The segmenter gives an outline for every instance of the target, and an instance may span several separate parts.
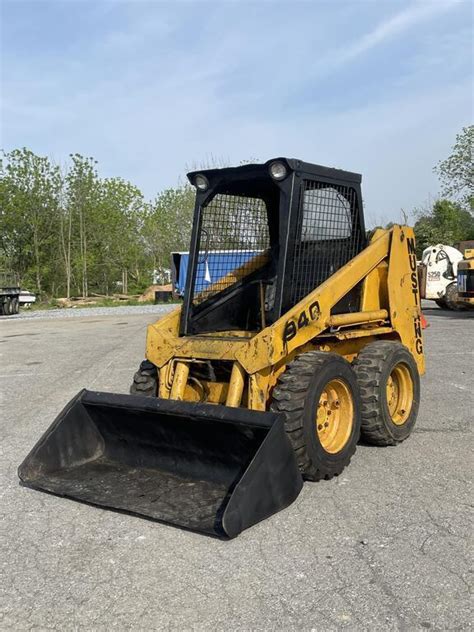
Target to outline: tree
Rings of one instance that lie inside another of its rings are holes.
[[[439,243],[447,245],[453,245],[458,242],[463,240],[474,239],[474,216],[468,211],[464,209],[458,204],[449,200],[441,199],[435,202],[432,208],[428,210],[415,212],[417,216],[417,220],[414,226],[417,248],[417,253],[420,258],[422,252],[427,246]]]
[[[142,291],[151,280],[153,270],[160,271],[162,278],[170,267],[170,253],[175,250],[188,250],[192,227],[195,191],[188,183],[164,190],[151,202],[145,201],[140,190],[132,184],[120,178],[100,178],[95,159],[71,153],[69,163],[60,169],[45,157],[38,156],[25,147],[0,155],[0,266],[11,269],[19,275],[23,285],[40,293],[43,297],[81,295],[85,297],[93,293],[107,293],[121,283],[123,291]],[[252,218],[251,209],[240,210],[244,225]]]
[[[154,202],[148,206],[142,230],[144,247],[153,264],[153,269],[158,271],[162,275],[170,266],[170,253],[174,251],[188,250],[189,246],[192,227],[195,191],[190,185],[186,184],[179,187],[167,189],[158,195]]]
[[[100,182],[100,200],[97,211],[97,219],[95,235],[95,245],[97,252],[96,262],[102,270],[97,271],[96,278],[100,278],[104,282],[106,294],[108,293],[110,282],[116,281],[121,274],[122,292],[127,293],[129,272],[131,272],[136,284],[139,288],[142,268],[146,266],[146,262],[142,256],[143,246],[140,233],[144,218],[145,203],[141,191],[130,183],[120,178],[109,178]]]
[[[68,214],[73,214],[77,219],[77,230],[79,242],[79,253],[76,252],[75,261],[78,274],[81,280],[81,292],[83,297],[87,297],[89,293],[89,285],[88,268],[93,255],[89,250],[89,240],[94,234],[94,215],[99,201],[99,181],[96,166],[97,162],[92,157],[86,158],[77,153],[69,155],[73,163],[66,176],[66,202],[68,209]]]
[[[456,200],[465,208],[474,214],[474,164],[473,160],[474,140],[474,126],[469,126],[463,128],[461,133],[456,136],[456,141],[451,155],[446,159],[438,163],[434,170],[439,176],[442,186],[442,195]]]
[[[40,295],[43,291],[45,282],[50,285],[54,282],[56,271],[55,261],[56,257],[55,228],[58,217],[58,197],[62,184],[60,170],[51,164],[48,158],[37,156],[25,147],[4,154],[0,164],[0,201],[1,205],[0,222],[1,245],[7,265],[15,270],[20,277],[28,282],[33,282],[36,290]]]
[[[66,289],[66,296],[69,300],[71,296],[72,268],[72,263],[73,211],[72,206],[68,203],[64,185],[59,194],[59,239],[64,269]],[[64,175],[63,182],[64,184]]]

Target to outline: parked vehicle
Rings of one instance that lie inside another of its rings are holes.
[[[422,260],[418,267],[421,297],[428,300],[434,300],[438,306],[444,309],[461,310],[468,306],[470,302],[466,293],[468,273],[471,265],[469,253],[473,252],[466,247],[471,242],[461,242],[460,249],[442,244],[438,244],[428,247],[423,251]],[[461,270],[463,270],[460,281],[457,276]],[[463,297],[458,293],[461,287]]]
[[[208,252],[206,258],[198,261],[196,268],[196,277],[195,284],[198,291],[204,291],[213,283],[217,282],[231,272],[237,267],[244,264],[261,252],[257,250],[244,250],[230,249],[228,250],[213,250]],[[190,257],[190,252],[171,252],[171,278],[174,292],[180,297],[184,297]]]
[[[458,264],[457,287],[459,300],[467,307],[474,308],[474,248],[467,248],[464,252],[464,259]]]
[[[21,288],[16,274],[8,271],[2,271],[0,274],[0,315],[13,315],[19,313]]]

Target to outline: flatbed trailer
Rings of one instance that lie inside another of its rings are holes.
[[[13,315],[19,313],[20,299],[21,288],[15,274],[7,272],[0,272],[0,315]]]

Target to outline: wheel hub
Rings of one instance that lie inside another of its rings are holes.
[[[354,406],[351,391],[345,382],[340,379],[334,379],[327,384],[320,397],[316,417],[316,428],[319,440],[324,450],[331,454],[339,453],[345,446],[350,438],[353,424],[353,420]]]
[[[411,411],[413,400],[413,383],[408,366],[402,363],[394,367],[388,378],[386,386],[386,398],[389,411],[392,422],[396,425],[403,425],[408,419]]]

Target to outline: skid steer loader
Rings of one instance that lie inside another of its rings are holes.
[[[20,466],[19,477],[26,486],[227,538],[289,505],[299,494],[303,480],[332,479],[348,465],[360,436],[379,446],[395,445],[410,436],[417,418],[424,361],[414,234],[410,227],[399,226],[365,235],[359,174],[278,157],[266,163],[188,173],[197,192],[184,304],[148,327],[145,359],[134,377],[130,395],[82,391],[70,402]],[[197,267],[205,266],[210,252],[226,250],[226,271],[207,270],[196,291]],[[235,252],[236,268],[229,274],[228,257]],[[255,251],[242,263],[242,252]]]

